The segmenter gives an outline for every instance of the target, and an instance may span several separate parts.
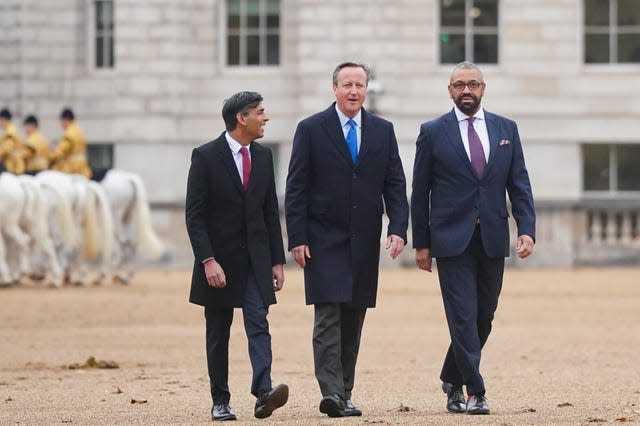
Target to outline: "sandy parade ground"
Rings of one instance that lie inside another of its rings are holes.
[[[640,269],[507,270],[501,301],[482,363],[492,416],[449,415],[444,409],[445,397],[439,388],[439,371],[448,338],[436,275],[408,269],[390,269],[382,271],[377,309],[369,311],[365,325],[353,399],[365,414],[359,418],[329,419],[318,412],[319,391],[314,378],[311,346],[312,308],[305,306],[301,272],[288,268],[285,287],[270,315],[274,354],[273,383],[287,382],[291,391],[289,403],[262,422],[253,418],[254,399],[249,393],[251,373],[240,312],[236,312],[230,348],[232,407],[240,419],[234,424],[351,425],[415,425],[450,424],[535,425],[619,423],[640,423]],[[110,285],[53,289],[30,284],[0,290],[0,425],[69,424],[95,425],[128,424],[210,424],[210,401],[204,349],[204,322],[202,309],[187,303],[189,272],[156,270],[138,273],[131,286]],[[91,355],[98,361],[113,361],[119,368],[80,368]]]

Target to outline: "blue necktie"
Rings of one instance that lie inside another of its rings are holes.
[[[351,155],[352,160],[355,165],[358,158],[357,141],[357,133],[355,120],[349,119],[347,123],[349,126],[349,130],[346,137],[346,142]]]

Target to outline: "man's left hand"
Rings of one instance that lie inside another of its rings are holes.
[[[283,265],[281,264],[277,264],[272,267],[272,274],[274,282],[274,286],[273,287],[274,291],[280,291],[283,287],[285,279],[284,276]]]
[[[519,258],[523,259],[527,257],[532,254],[534,246],[534,242],[533,238],[527,235],[522,235],[517,238],[516,252]]]
[[[391,248],[390,257],[395,260],[398,256],[403,250],[405,245],[404,239],[396,235],[392,234],[387,237],[386,249]]]

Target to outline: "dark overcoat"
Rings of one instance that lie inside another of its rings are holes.
[[[271,151],[255,141],[251,143],[251,171],[250,184],[246,192],[242,188],[241,180],[230,149],[223,133],[219,138],[193,150],[188,179],[186,201],[186,225],[195,258],[194,262],[189,301],[195,304],[212,307],[242,307],[248,272],[251,267],[261,292],[263,300],[267,306],[276,302],[273,286],[272,266],[285,263]],[[227,286],[219,290],[208,285],[202,261],[213,256],[225,271]]]
[[[294,138],[287,180],[285,211],[290,249],[300,245],[309,245],[311,256],[304,271],[307,304],[328,303],[349,303],[357,307],[374,307],[376,303],[382,222],[382,216],[385,210],[389,219],[387,234],[394,234],[406,239],[409,212],[406,194],[406,182],[392,123],[362,109],[361,144],[357,163],[352,162],[334,104],[326,110],[305,119],[299,123]]]

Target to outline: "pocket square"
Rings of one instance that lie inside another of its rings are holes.
[[[500,139],[499,144],[500,146],[505,145],[511,144],[510,143],[510,141],[505,139],[501,140]]]

